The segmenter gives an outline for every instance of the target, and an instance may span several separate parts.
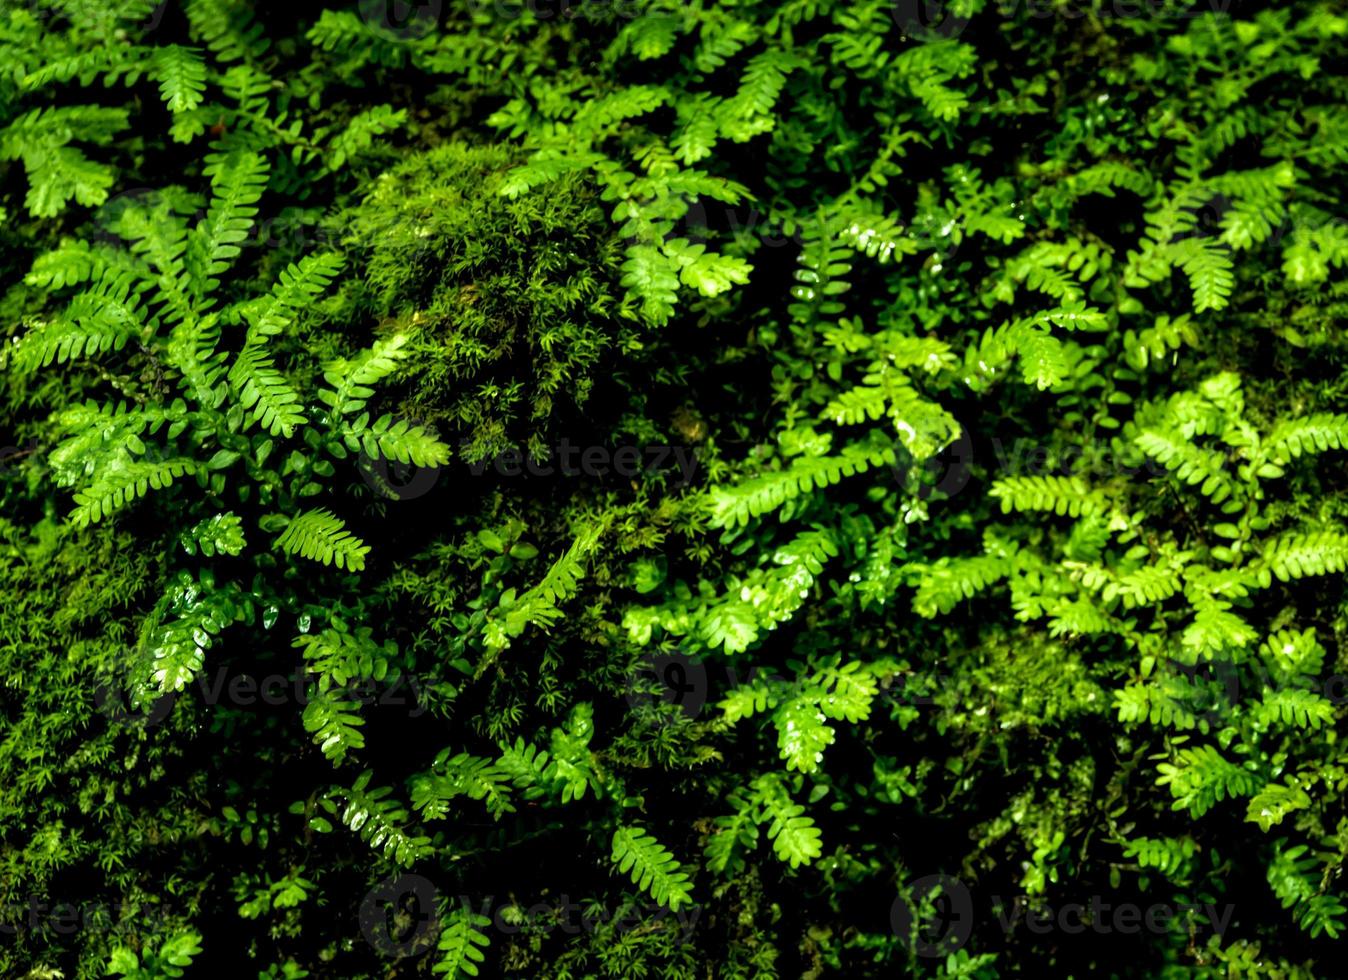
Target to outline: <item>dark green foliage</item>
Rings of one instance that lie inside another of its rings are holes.
[[[245,0],[37,2],[0,10],[0,260],[6,273],[0,472],[0,975],[20,977],[392,977],[1337,976],[1347,926],[1344,707],[1348,628],[1348,225],[1339,190],[1348,171],[1347,18],[1333,6],[843,2],[258,5]],[[1179,910],[1171,926],[1118,929],[1099,904]],[[663,465],[620,470],[612,450],[673,448]],[[563,442],[609,461],[565,470]],[[969,899],[952,933],[926,927]],[[1041,930],[1026,910],[1065,912]]]

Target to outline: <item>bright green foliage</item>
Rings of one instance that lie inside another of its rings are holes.
[[[480,930],[490,926],[490,920],[467,909],[455,909],[442,919],[437,946],[437,960],[432,969],[432,974],[445,974],[449,980],[456,980],[460,977],[474,977],[479,975],[479,965],[485,958],[485,953],[478,947],[487,947],[490,938]]]
[[[143,958],[125,947],[115,949],[107,965],[107,975],[121,976],[128,980],[158,980],[162,978],[177,978],[185,975],[184,967],[192,965],[193,959],[203,952],[200,935],[194,932],[185,932],[166,939],[154,953],[146,951]]]
[[[0,251],[6,275],[1,472],[0,975],[22,977],[410,977],[1327,976],[1336,973],[1345,926],[1344,638],[1348,636],[1348,225],[1339,193],[1348,170],[1344,11],[1337,5],[896,3],[828,0],[520,4],[366,3],[264,7],[249,0],[37,0],[0,9]],[[1008,928],[1032,903],[1089,909],[1092,895],[1111,905],[1183,909],[1166,929]],[[917,888],[937,874],[959,879],[972,904],[955,948],[924,949],[921,910],[960,913],[960,888]],[[70,932],[28,922],[32,900],[108,916]]]
[[[190,555],[200,551],[204,556],[211,557],[217,554],[238,555],[246,544],[239,517],[231,512],[217,515],[199,522],[180,535],[180,542],[185,552]]]
[[[655,840],[646,829],[638,826],[620,826],[613,833],[611,859],[620,874],[630,874],[632,882],[652,896],[656,901],[675,910],[682,904],[692,902],[691,888],[687,875],[679,870],[680,866],[670,853]]]
[[[1323,892],[1311,873],[1320,864],[1313,856],[1303,857],[1309,849],[1304,845],[1287,848],[1281,839],[1275,846],[1275,857],[1268,870],[1269,883],[1284,907],[1291,910],[1302,927],[1312,936],[1324,933],[1335,939],[1344,928],[1342,918],[1348,910],[1337,896]]]
[[[339,821],[384,856],[400,865],[409,867],[430,853],[430,837],[409,832],[405,826],[410,814],[391,796],[392,789],[386,786],[366,790],[374,774],[366,770],[350,788],[334,787],[322,798],[321,807],[329,814],[340,814]],[[314,817],[314,829],[329,830],[331,825],[323,817]]]
[[[759,822],[767,824],[765,835],[772,842],[773,850],[778,859],[789,864],[793,868],[809,863],[822,854],[821,834],[802,806],[793,802],[778,778],[773,774],[765,774],[757,779],[753,785],[755,800],[759,807]]]
[[[328,511],[320,509],[305,512],[295,517],[276,541],[276,547],[284,551],[340,568],[348,568],[354,572],[364,568],[364,557],[371,549],[343,527],[342,522]]]

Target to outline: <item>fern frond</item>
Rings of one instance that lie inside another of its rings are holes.
[[[656,246],[647,244],[636,244],[627,249],[620,283],[640,304],[641,315],[646,322],[658,326],[665,324],[674,313],[679,283],[680,265]]]
[[[231,511],[202,520],[180,533],[179,542],[187,554],[193,555],[199,552],[209,558],[217,554],[238,556],[245,544],[240,518]]]
[[[210,295],[218,284],[218,277],[229,269],[232,262],[240,253],[239,243],[246,240],[258,211],[256,205],[265,190],[270,169],[263,155],[252,151],[235,150],[227,152],[218,152],[207,157],[204,173],[212,178],[212,200],[205,216],[193,231],[187,247],[186,269],[191,287],[199,302]]]
[[[201,104],[205,91],[206,67],[199,50],[178,45],[164,45],[154,48],[149,60],[148,73],[159,83],[161,95],[169,110],[175,114],[189,112]]]
[[[345,129],[330,140],[324,162],[326,168],[334,172],[343,168],[351,159],[364,153],[372,147],[377,138],[397,130],[406,123],[407,113],[405,109],[394,109],[389,105],[378,105],[355,115],[348,123]]]
[[[1167,674],[1159,680],[1151,679],[1145,683],[1132,682],[1114,692],[1115,708],[1120,722],[1129,725],[1143,722],[1184,731],[1193,729],[1198,721],[1188,708],[1204,693],[1181,674]]]
[[[745,855],[756,846],[759,836],[755,804],[750,800],[744,800],[732,793],[728,800],[736,808],[730,815],[716,817],[714,822],[716,829],[707,839],[704,848],[708,868],[717,874],[736,873],[745,865]]]
[[[877,682],[870,669],[860,661],[854,660],[840,666],[835,663],[823,663],[810,679],[810,691],[824,715],[833,720],[844,720],[854,724],[869,718],[871,705],[879,690]]]
[[[806,457],[794,460],[788,469],[755,477],[733,487],[713,487],[707,502],[711,526],[716,527],[731,527],[745,525],[752,519],[777,509],[788,501],[817,488],[821,489],[848,477],[882,465],[893,466],[896,458],[892,448],[873,442],[849,444],[838,455]]]
[[[1185,630],[1182,636],[1182,646],[1192,654],[1191,659],[1201,656],[1209,659],[1224,655],[1236,659],[1241,651],[1250,646],[1258,639],[1258,634],[1242,617],[1231,612],[1229,603],[1206,600],[1195,604],[1197,608],[1194,620]]]
[[[1258,824],[1265,833],[1273,826],[1280,824],[1285,817],[1292,813],[1309,808],[1312,802],[1310,796],[1298,785],[1295,777],[1289,776],[1284,784],[1270,782],[1249,801],[1246,813],[1246,821]]]
[[[1174,473],[1177,478],[1190,485],[1198,485],[1201,492],[1215,503],[1221,503],[1233,493],[1231,479],[1224,470],[1226,460],[1222,453],[1196,446],[1167,431],[1144,430],[1135,437],[1136,446]]]
[[[166,592],[143,628],[141,646],[150,664],[150,680],[160,694],[182,691],[201,670],[206,652],[215,639],[230,623],[249,619],[252,614],[251,596],[229,583],[217,586],[209,571],[202,571],[196,579],[182,571]],[[161,610],[174,618],[160,621]]]
[[[147,49],[137,46],[129,46],[122,50],[106,47],[52,60],[22,77],[19,84],[23,91],[34,91],[59,83],[78,79],[82,87],[91,86],[99,74],[114,72],[114,66],[122,68],[146,56]]]
[[[80,239],[66,239],[55,249],[42,253],[34,260],[29,272],[24,279],[25,283],[49,290],[58,290],[74,285],[112,281],[127,281],[135,283],[134,288],[138,292],[146,287],[145,283],[136,281],[151,279],[150,275],[137,259],[126,251]]]
[[[664,254],[672,260],[679,273],[679,278],[685,285],[695,289],[704,296],[714,297],[729,290],[733,285],[747,283],[749,274],[753,267],[746,261],[737,257],[709,252],[703,244],[691,244],[684,238],[666,240],[662,247]]]
[[[1323,531],[1310,533],[1291,532],[1264,543],[1259,570],[1261,583],[1267,586],[1270,582],[1270,574],[1282,582],[1314,575],[1340,573],[1348,569],[1348,536],[1335,531]]]
[[[421,813],[423,820],[443,819],[448,815],[450,802],[459,796],[484,802],[488,811],[496,820],[516,810],[509,796],[508,773],[496,768],[492,760],[462,752],[453,755],[447,750],[440,753],[429,772],[415,778],[412,783],[412,807]]]
[[[787,769],[808,773],[816,772],[823,758],[823,750],[834,742],[835,730],[826,723],[826,717],[814,699],[807,696],[802,696],[787,701],[775,713],[773,723],[777,730],[779,754],[786,764]]]
[[[609,49],[609,56],[617,56],[629,50],[639,61],[656,60],[671,50],[679,33],[683,18],[670,14],[653,12],[644,14],[631,22],[621,31]]]
[[[1294,688],[1283,688],[1275,691],[1267,691],[1253,710],[1253,717],[1257,725],[1266,728],[1276,725],[1288,726],[1294,724],[1296,728],[1317,730],[1323,725],[1332,725],[1335,717],[1334,704],[1316,692]]]
[[[632,882],[648,893],[660,904],[676,911],[683,905],[693,902],[687,873],[681,872],[679,862],[642,826],[619,826],[613,833],[611,861],[616,865],[620,874],[630,874]]]
[[[813,820],[805,815],[804,807],[793,802],[776,774],[766,773],[754,781],[755,799],[761,808],[764,820],[769,822],[767,836],[773,843],[775,855],[793,868],[808,864],[822,854],[821,835]]]
[[[1105,585],[1102,595],[1107,602],[1120,597],[1128,608],[1161,604],[1181,590],[1181,572],[1176,568],[1167,564],[1145,565],[1123,575]]]
[[[458,980],[462,977],[475,977],[479,975],[479,966],[485,959],[484,949],[489,945],[490,940],[483,930],[491,926],[491,920],[464,906],[442,914],[436,948],[438,957],[431,969],[431,974],[444,974],[450,980]]]
[[[58,434],[65,436],[49,457],[56,481],[60,486],[72,486],[82,478],[94,475],[99,468],[100,462],[120,446],[135,454],[144,453],[143,433],[156,433],[168,420],[181,420],[183,414],[175,410],[154,407],[132,408],[126,403],[90,401],[73,404],[55,417]]]
[[[1299,925],[1314,938],[1323,933],[1336,940],[1344,926],[1342,919],[1348,910],[1336,895],[1325,893],[1314,872],[1319,863],[1314,856],[1302,857],[1310,850],[1305,844],[1288,847],[1285,838],[1275,843],[1274,858],[1267,868],[1267,879],[1283,907],[1292,911]]]
[[[1305,417],[1279,422],[1264,440],[1263,450],[1267,458],[1277,463],[1284,464],[1302,456],[1338,449],[1348,448],[1348,416],[1335,414],[1324,413]]]
[[[1142,868],[1153,868],[1178,883],[1185,883],[1192,859],[1199,849],[1193,838],[1151,838],[1141,837],[1124,842],[1125,857],[1135,859]]]
[[[254,23],[251,5],[241,0],[188,0],[186,11],[193,39],[203,42],[222,63],[247,59],[258,59],[270,45],[261,23]],[[370,33],[362,31],[362,36],[368,39]]]
[[[312,690],[302,716],[304,730],[311,733],[314,743],[318,745],[326,758],[335,765],[341,765],[349,752],[364,748],[365,742],[361,731],[364,721],[360,713],[360,702],[343,699],[332,692]]]
[[[371,549],[346,529],[342,521],[325,508],[305,512],[295,517],[276,541],[274,546],[290,554],[298,554],[306,558],[353,571],[361,571],[364,567],[365,556]]]
[[[92,484],[74,494],[76,507],[69,516],[70,522],[80,527],[95,523],[130,504],[153,489],[164,489],[181,476],[196,474],[200,468],[192,458],[184,457],[159,461],[132,461],[118,457],[98,472]]]
[[[337,415],[353,414],[362,410],[373,391],[369,386],[377,383],[392,374],[406,354],[403,349],[408,339],[406,335],[399,333],[378,341],[368,349],[351,359],[338,359],[324,366],[324,379],[332,388],[320,390],[317,397]]]
[[[243,306],[239,309],[250,323],[250,338],[261,338],[279,334],[294,322],[295,313],[310,306],[324,292],[343,266],[343,259],[337,253],[321,253],[305,257],[283,270],[268,297]]]
[[[240,406],[248,412],[252,421],[259,424],[272,436],[283,435],[288,438],[293,436],[295,427],[306,423],[306,418],[300,409],[300,397],[261,346],[249,344],[240,351],[228,375],[231,387],[238,396]]]
[[[1173,318],[1167,315],[1159,315],[1152,326],[1137,333],[1128,329],[1123,338],[1125,357],[1130,367],[1142,372],[1150,365],[1159,365],[1168,356],[1185,346],[1196,347],[1199,342],[1199,333],[1186,313]]]
[[[300,648],[308,671],[316,675],[320,692],[343,689],[351,680],[367,678],[382,680],[388,675],[388,658],[397,650],[390,642],[380,647],[372,638],[372,628],[364,627],[351,631],[339,624],[316,633],[303,634],[295,639],[293,646]]]
[[[1079,477],[1045,476],[1007,477],[994,481],[988,495],[1000,501],[1003,514],[1015,511],[1046,511],[1065,516],[1102,515],[1108,513],[1109,507],[1101,493],[1093,490]]]
[[[1285,679],[1301,676],[1314,678],[1323,668],[1326,651],[1316,638],[1316,633],[1313,628],[1300,631],[1292,630],[1282,630],[1272,634],[1267,638],[1261,652],[1276,681],[1281,682]]]
[[[1049,627],[1050,635],[1054,637],[1067,636],[1087,636],[1119,631],[1117,625],[1106,613],[1101,610],[1085,595],[1075,600],[1061,602],[1051,608]]]
[[[722,711],[722,719],[729,724],[734,724],[741,720],[776,707],[778,700],[773,685],[762,678],[756,678],[748,683],[740,685],[730,691],[716,706]]]
[[[451,450],[428,431],[405,420],[394,421],[392,415],[384,415],[367,427],[369,417],[363,413],[358,419],[343,428],[343,437],[348,447],[355,451],[362,451],[372,459],[383,458],[420,467],[441,467],[449,461]]]
[[[919,578],[918,589],[913,601],[913,610],[925,618],[934,618],[938,613],[947,614],[960,602],[973,596],[1006,576],[1011,570],[1010,562],[1003,558],[990,556],[975,556],[966,558],[945,557],[932,564],[917,568]]]
[[[1175,259],[1189,279],[1193,294],[1195,311],[1200,313],[1210,309],[1215,310],[1225,308],[1234,287],[1233,263],[1226,247],[1206,239],[1194,237],[1172,244],[1171,249]]]
[[[56,217],[72,199],[88,208],[104,204],[115,178],[111,167],[91,161],[79,148],[68,145],[74,139],[106,144],[130,122],[126,110],[88,106],[33,109],[16,119],[0,132],[0,160],[22,159],[29,183],[24,205],[34,217]]]
[[[74,297],[65,311],[55,320],[40,326],[24,337],[15,354],[16,365],[28,370],[115,350],[120,350],[132,339],[140,336],[147,328],[131,281],[114,278]]]
[[[516,598],[512,591],[504,596],[497,610],[493,610],[485,629],[485,641],[490,651],[498,651],[508,646],[512,638],[517,637],[530,625],[549,627],[562,615],[558,605],[576,593],[580,580],[586,573],[587,562],[607,527],[607,521],[601,521],[581,526],[569,548],[550,568],[542,580],[535,586]],[[479,677],[494,659],[494,653],[480,663],[476,673]]]
[[[228,352],[219,349],[220,331],[214,314],[198,318],[188,317],[174,327],[165,352],[167,360],[181,373],[180,386],[204,408],[218,408],[227,394],[226,370],[224,364]]]
[[[522,790],[525,799],[532,799],[542,795],[553,780],[549,753],[518,736],[513,746],[507,743],[500,743],[501,755],[495,763],[495,768],[505,775],[517,789]]]
[[[392,796],[392,788],[384,787],[366,790],[374,774],[366,770],[349,789],[336,787],[328,792],[328,802],[346,802],[340,817],[341,822],[386,857],[405,867],[409,867],[432,852],[430,838],[423,835],[415,835],[404,826],[410,815]]]
[[[1251,772],[1225,759],[1214,745],[1204,745],[1178,750],[1176,763],[1163,763],[1158,766],[1158,785],[1168,785],[1174,797],[1173,810],[1188,810],[1192,817],[1200,817],[1222,799],[1253,795],[1260,788],[1260,780]]]

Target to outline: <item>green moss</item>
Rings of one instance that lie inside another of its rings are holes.
[[[584,406],[617,359],[639,347],[635,325],[622,318],[614,295],[620,253],[593,185],[579,175],[560,180],[545,193],[511,199],[500,195],[503,177],[517,160],[509,148],[451,143],[412,157],[376,179],[371,193],[337,219],[363,279],[350,293],[357,310],[375,319],[381,330],[404,330],[411,336],[410,355],[401,376],[408,381],[403,411],[449,429],[469,463],[497,453],[507,444],[528,444],[536,456],[547,443],[551,420]]]

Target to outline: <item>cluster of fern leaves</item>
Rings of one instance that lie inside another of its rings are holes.
[[[36,0],[0,9],[0,268],[4,268],[0,480],[0,974],[25,978],[316,977],[1334,976],[1348,924],[1348,728],[1348,215],[1337,191],[1348,174],[1348,18],[1335,5],[899,3],[871,0],[257,5],[248,0]],[[1004,908],[1227,908],[1221,927],[1192,914],[1165,928],[1014,929]],[[567,449],[688,461],[626,470],[557,466]]]

